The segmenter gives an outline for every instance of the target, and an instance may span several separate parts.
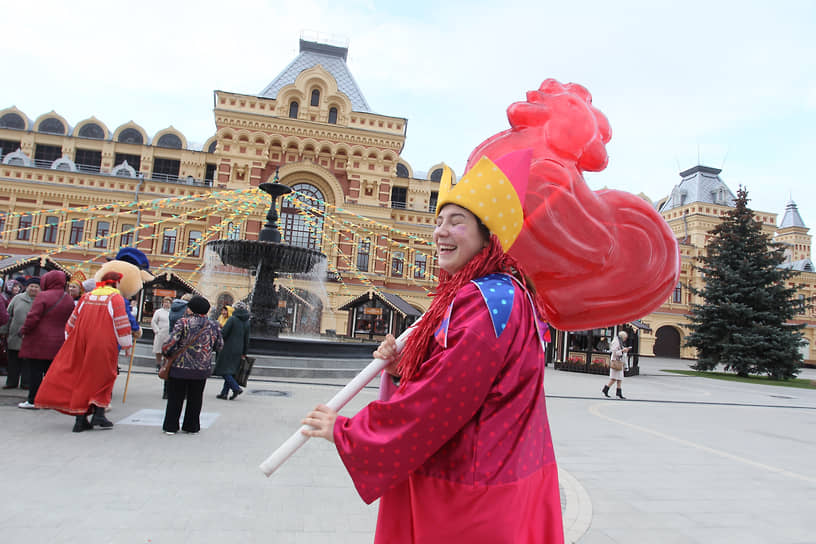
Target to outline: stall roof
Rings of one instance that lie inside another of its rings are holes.
[[[390,308],[404,317],[419,317],[422,313],[396,294],[379,291],[370,290],[341,306],[337,310],[347,311],[352,309],[367,301],[377,299]]]
[[[171,283],[175,283],[179,284],[194,294],[201,295],[200,291],[186,280],[173,272],[167,271],[156,275],[153,280],[149,281],[144,285],[151,286],[159,282]]]
[[[39,261],[39,267],[48,270],[60,270],[64,272],[70,277],[71,273],[69,270],[47,255],[0,255],[0,275],[12,274],[25,268]]]

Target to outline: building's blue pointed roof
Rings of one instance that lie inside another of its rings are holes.
[[[814,272],[816,270],[812,261],[808,258],[797,261],[783,263],[778,266],[781,268],[790,269],[798,271]]]
[[[680,173],[682,181],[674,187],[668,199],[661,207],[659,211],[662,212],[694,202],[734,206],[735,196],[719,176],[721,169],[714,168],[698,165]]]
[[[806,228],[806,227],[798,211],[797,206],[793,200],[791,200],[787,203],[785,212],[781,222],[778,228],[797,227],[801,227]]]
[[[348,96],[354,111],[372,113],[370,108],[349,70],[346,63],[348,48],[309,41],[301,39],[299,55],[270,83],[262,90],[259,96],[274,99],[283,87],[294,83],[296,78],[301,72],[319,64],[334,77],[337,83],[339,91]]]

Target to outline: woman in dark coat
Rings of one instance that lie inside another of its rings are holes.
[[[41,290],[35,299],[19,332],[23,338],[19,354],[20,358],[27,360],[30,373],[28,400],[18,405],[22,408],[34,408],[34,401],[41,383],[51,363],[65,341],[65,326],[74,309],[74,300],[65,290],[66,276],[62,271],[53,270],[43,275],[40,282]]]
[[[245,305],[239,302],[235,304],[233,313],[226,322],[222,330],[222,334],[224,341],[224,346],[218,355],[214,374],[224,377],[224,384],[221,392],[216,398],[227,399],[227,394],[231,388],[233,392],[230,401],[234,399],[243,392],[234,377],[238,372],[242,358],[246,356],[249,344],[249,334],[250,330],[249,315]]]

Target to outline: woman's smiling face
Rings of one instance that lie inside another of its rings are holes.
[[[454,274],[460,270],[488,244],[476,217],[466,209],[454,204],[447,204],[440,211],[436,220],[436,227],[433,234],[433,239],[437,249],[439,266],[450,274]]]

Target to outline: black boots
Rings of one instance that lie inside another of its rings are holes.
[[[607,385],[602,388],[603,395],[604,394],[607,398],[611,398],[609,394],[609,390],[610,386],[608,385]],[[627,400],[625,399],[627,398],[622,395],[622,388],[617,388],[616,392],[616,396],[620,398],[620,399]]]
[[[94,406],[94,413],[90,423],[93,426],[98,426],[103,429],[110,429],[115,425],[105,417],[105,411],[104,407]]]
[[[89,422],[87,418],[87,414],[83,415],[77,415],[74,427],[73,427],[72,432],[80,432],[93,429],[94,426],[98,426],[102,429],[110,429],[115,425],[105,417],[105,408],[92,405],[93,415]]]
[[[93,427],[85,415],[77,415],[75,424],[71,432],[80,432],[92,429]]]

